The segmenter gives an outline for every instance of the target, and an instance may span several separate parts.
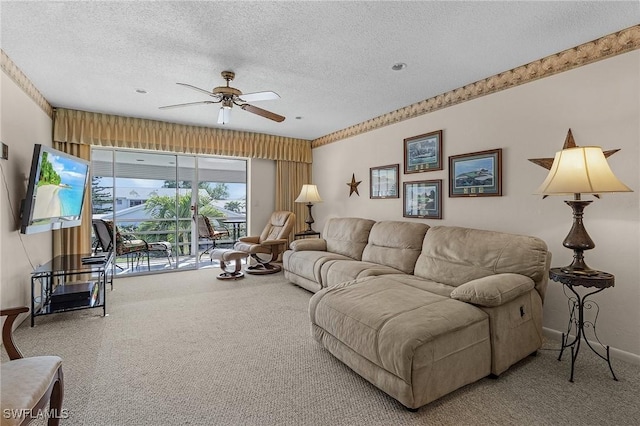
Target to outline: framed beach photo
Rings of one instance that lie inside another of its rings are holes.
[[[404,140],[404,174],[441,170],[443,169],[442,152],[442,130],[437,131],[405,139]]]
[[[423,218],[442,219],[442,179],[438,180],[430,180],[406,182],[403,183],[404,203],[403,216],[410,218]]]
[[[399,198],[399,191],[398,187],[399,175],[399,164],[390,165],[370,168],[370,199]]]
[[[502,149],[490,150],[459,155],[449,157],[449,197],[502,196]]]

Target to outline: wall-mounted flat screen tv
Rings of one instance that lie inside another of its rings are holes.
[[[73,227],[80,225],[85,192],[89,177],[89,162],[79,158],[40,144],[35,144],[27,189],[22,208],[21,233],[28,234],[56,229]]]

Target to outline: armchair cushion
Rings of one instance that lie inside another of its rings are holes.
[[[122,255],[130,253],[140,252],[149,250],[148,244],[145,240],[132,238],[132,236],[122,233],[117,226],[114,233],[114,227],[112,222],[104,220],[106,224],[111,230],[111,235],[115,235],[115,255]]]
[[[1,392],[2,410],[22,410],[35,407],[50,387],[51,379],[62,365],[62,359],[57,356],[37,356],[18,359],[2,363],[1,367],[2,387]],[[2,417],[2,425],[9,425],[20,424],[21,418],[6,418]]]
[[[58,426],[62,411],[62,405],[64,389],[61,357],[53,356],[24,357],[13,341],[13,325],[18,316],[29,311],[28,307],[16,307],[0,310],[0,316],[7,317],[2,327],[2,342],[10,360],[0,365],[0,410],[3,414],[0,418],[1,426],[29,424],[35,413],[49,405],[49,413],[53,415],[48,420],[48,426]],[[13,412],[18,414],[6,416]]]
[[[264,229],[259,238],[260,243],[267,240],[279,239],[284,237],[288,237],[294,225],[295,217],[290,211],[276,211],[271,215],[269,223]]]

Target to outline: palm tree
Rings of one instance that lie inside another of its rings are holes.
[[[189,192],[183,195],[179,195],[177,201],[174,197],[153,195],[145,202],[145,211],[149,213],[153,219],[166,219],[162,221],[148,221],[140,223],[138,229],[141,231],[165,231],[161,233],[150,234],[146,240],[150,242],[159,241],[168,241],[175,245],[179,253],[184,254],[190,254],[190,237],[192,212],[191,207],[191,193]],[[200,214],[212,217],[222,217],[224,214],[209,204],[211,200],[208,196],[200,196],[198,204],[198,210]],[[179,221],[176,229],[176,217]]]
[[[246,203],[238,201],[230,201],[225,204],[224,208],[231,211],[238,213],[242,212],[242,210],[246,207]]]

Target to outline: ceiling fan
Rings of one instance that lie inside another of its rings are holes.
[[[285,117],[252,105],[246,102],[252,102],[268,100],[275,100],[281,98],[278,94],[272,91],[266,91],[243,94],[239,89],[229,86],[230,81],[234,79],[235,73],[231,71],[222,71],[222,78],[226,80],[226,86],[221,86],[215,87],[211,92],[185,83],[176,83],[208,95],[215,99],[202,101],[170,105],[159,107],[159,109],[168,109],[203,104],[212,104],[221,103],[221,107],[218,116],[218,124],[226,124],[230,122],[231,110],[234,104],[244,110],[277,122],[285,121]]]

